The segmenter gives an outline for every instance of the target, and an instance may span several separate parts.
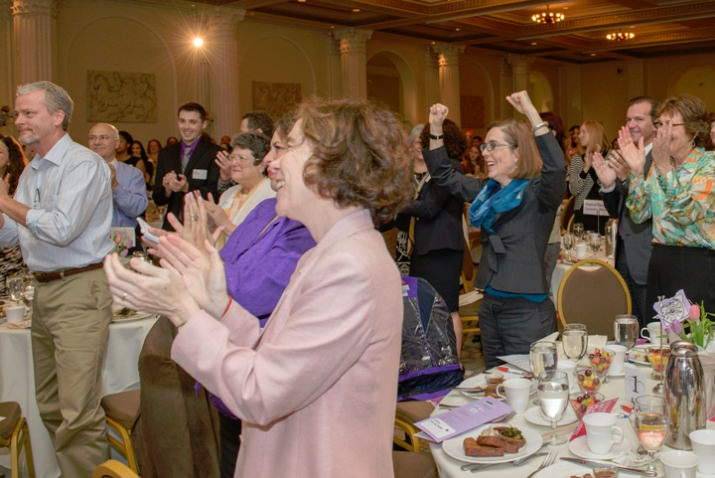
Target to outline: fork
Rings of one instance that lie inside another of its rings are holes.
[[[533,472],[526,477],[527,478],[531,478],[540,471],[545,468],[553,464],[557,456],[557,452],[549,452],[549,453],[542,464]]]

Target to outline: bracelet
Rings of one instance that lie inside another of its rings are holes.
[[[430,133],[429,136],[430,139],[435,140],[439,140],[443,139],[444,134],[436,135]]]
[[[542,127],[548,127],[548,125],[549,125],[547,121],[543,121],[533,126],[532,130],[534,133],[539,129]]]

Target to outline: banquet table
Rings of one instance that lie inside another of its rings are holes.
[[[29,426],[36,473],[37,477],[46,478],[57,478],[60,473],[50,436],[40,418],[35,396],[35,390],[30,329],[9,329],[4,323],[0,328],[0,401],[15,401],[19,403]],[[114,322],[110,325],[106,362],[103,372],[103,395],[139,388],[138,357],[146,336],[156,320],[155,316],[136,320],[122,320]],[[0,465],[9,469],[9,455],[6,448],[0,454]]]
[[[440,478],[456,478],[477,476],[483,478],[497,477],[502,478],[523,478],[537,469],[544,460],[545,456],[534,458],[519,466],[514,466],[510,463],[494,465],[474,473],[459,468],[466,463],[446,455],[441,444],[430,443],[430,448],[439,472]],[[609,377],[609,381],[602,385],[599,391],[606,399],[619,398],[611,412],[620,415],[615,423],[623,429],[625,437],[630,443],[631,450],[636,450],[638,446],[638,440],[628,420],[624,415],[621,405],[630,405],[625,398],[625,386],[623,377]],[[559,468],[553,468],[557,473],[552,472],[540,473],[534,478],[542,478],[546,476],[553,478],[567,477],[576,474],[582,475],[591,472],[591,468],[583,465],[576,465],[560,462],[559,457],[575,457],[570,451],[568,443],[545,447],[543,451],[556,451],[558,455],[555,462]],[[530,429],[540,433],[547,432],[551,429],[547,426],[535,425],[526,421],[524,413],[519,413],[506,422],[521,429]],[[452,390],[440,403],[452,405],[462,405],[474,400],[466,397],[457,390]],[[650,379],[651,368],[647,366],[636,366],[646,377],[646,390],[650,391],[657,383]],[[433,416],[450,411],[443,407],[437,406],[432,414]],[[474,386],[475,377],[471,377],[463,382],[468,386]],[[566,467],[570,474],[560,475]],[[621,476],[631,477],[636,475],[626,474],[622,472]],[[574,466],[577,472],[570,473]],[[570,394],[572,398],[579,394]],[[536,398],[535,393],[531,398]],[[549,439],[544,438],[544,443]],[[510,377],[507,373],[505,378]]]

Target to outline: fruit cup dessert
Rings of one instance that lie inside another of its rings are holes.
[[[594,367],[583,367],[579,368],[577,377],[579,385],[583,392],[593,395],[600,387],[603,381],[594,373]]]
[[[609,368],[613,358],[613,356],[605,350],[595,348],[593,352],[588,354],[588,358],[595,374],[602,381],[606,381]]]
[[[648,360],[651,364],[653,371],[652,378],[656,380],[662,380],[663,376],[663,372],[667,363],[670,353],[670,349],[664,348],[653,348],[648,350]]]
[[[585,393],[571,400],[571,404],[580,421],[581,420],[589,407],[603,400],[604,396],[599,393]]]

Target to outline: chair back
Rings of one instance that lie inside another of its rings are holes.
[[[141,478],[134,471],[122,463],[114,459],[110,459],[96,467],[91,478]]]
[[[573,223],[574,209],[575,196],[571,196],[569,199],[565,200],[561,214],[560,221],[560,229],[562,234],[565,234],[567,232],[572,232],[568,225]]]
[[[566,273],[559,287],[557,297],[557,308],[559,316],[565,323],[574,322],[583,323],[587,326],[589,334],[606,335],[609,339],[613,338],[614,331],[613,326],[614,317],[619,314],[631,314],[631,299],[629,291],[623,278],[614,268],[604,261],[596,259],[585,259],[574,264]]]

